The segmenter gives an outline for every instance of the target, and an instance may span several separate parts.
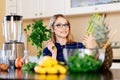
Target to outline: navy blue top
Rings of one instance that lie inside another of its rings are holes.
[[[56,49],[57,47],[57,61],[60,62],[65,62],[63,55],[63,48],[72,49],[81,48],[85,48],[83,44],[79,42],[73,42],[72,44],[60,45],[60,43],[55,43]],[[43,52],[43,56],[52,56],[52,54],[47,47],[45,48],[44,48]]]

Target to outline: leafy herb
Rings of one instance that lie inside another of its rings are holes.
[[[46,28],[46,26],[44,26],[42,21],[40,20],[36,21],[35,23],[27,25],[27,28],[24,29],[25,32],[29,34],[28,41],[29,43],[31,41],[33,46],[34,44],[37,48],[38,49],[39,49],[38,53],[37,57],[38,55],[38,59],[42,53],[42,45],[43,41],[46,41],[51,38],[51,34],[52,34],[51,30]],[[30,33],[27,32],[29,31]],[[30,31],[31,31],[32,32],[30,32]]]
[[[38,64],[34,62],[29,62],[27,63],[22,66],[22,70],[25,71],[29,71],[34,70],[34,67]]]
[[[68,69],[69,71],[74,72],[83,72],[92,71],[96,71],[100,68],[101,62],[100,60],[96,60],[94,59],[95,55],[89,55],[85,54],[84,57],[80,56],[77,50],[74,55],[70,56],[68,56],[68,62],[67,60]]]

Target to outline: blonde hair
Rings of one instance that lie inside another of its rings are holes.
[[[50,20],[49,24],[49,28],[53,31],[54,27],[54,24],[57,19],[57,18],[61,17],[65,19],[66,19],[67,22],[69,26],[69,32],[67,38],[66,36],[67,40],[67,43],[73,43],[73,37],[71,33],[71,30],[70,23],[66,17],[64,15],[60,14],[55,14],[57,15],[53,15]],[[54,31],[52,34],[52,41],[55,42],[56,42],[56,37]]]

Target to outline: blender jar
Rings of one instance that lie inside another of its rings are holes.
[[[22,16],[16,15],[8,15],[4,17],[3,28],[3,34],[5,37],[5,42],[20,42],[21,41],[22,33]]]

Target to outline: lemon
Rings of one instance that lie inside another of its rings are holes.
[[[50,68],[46,68],[46,72],[49,74],[57,74],[58,72],[59,71],[55,68],[51,67]]]
[[[59,71],[58,72],[63,74],[67,72],[67,70],[64,66],[57,64],[59,65],[55,65],[54,68],[55,68]]]
[[[39,66],[35,66],[34,70],[36,73],[45,74],[46,72],[46,68],[41,67]]]

